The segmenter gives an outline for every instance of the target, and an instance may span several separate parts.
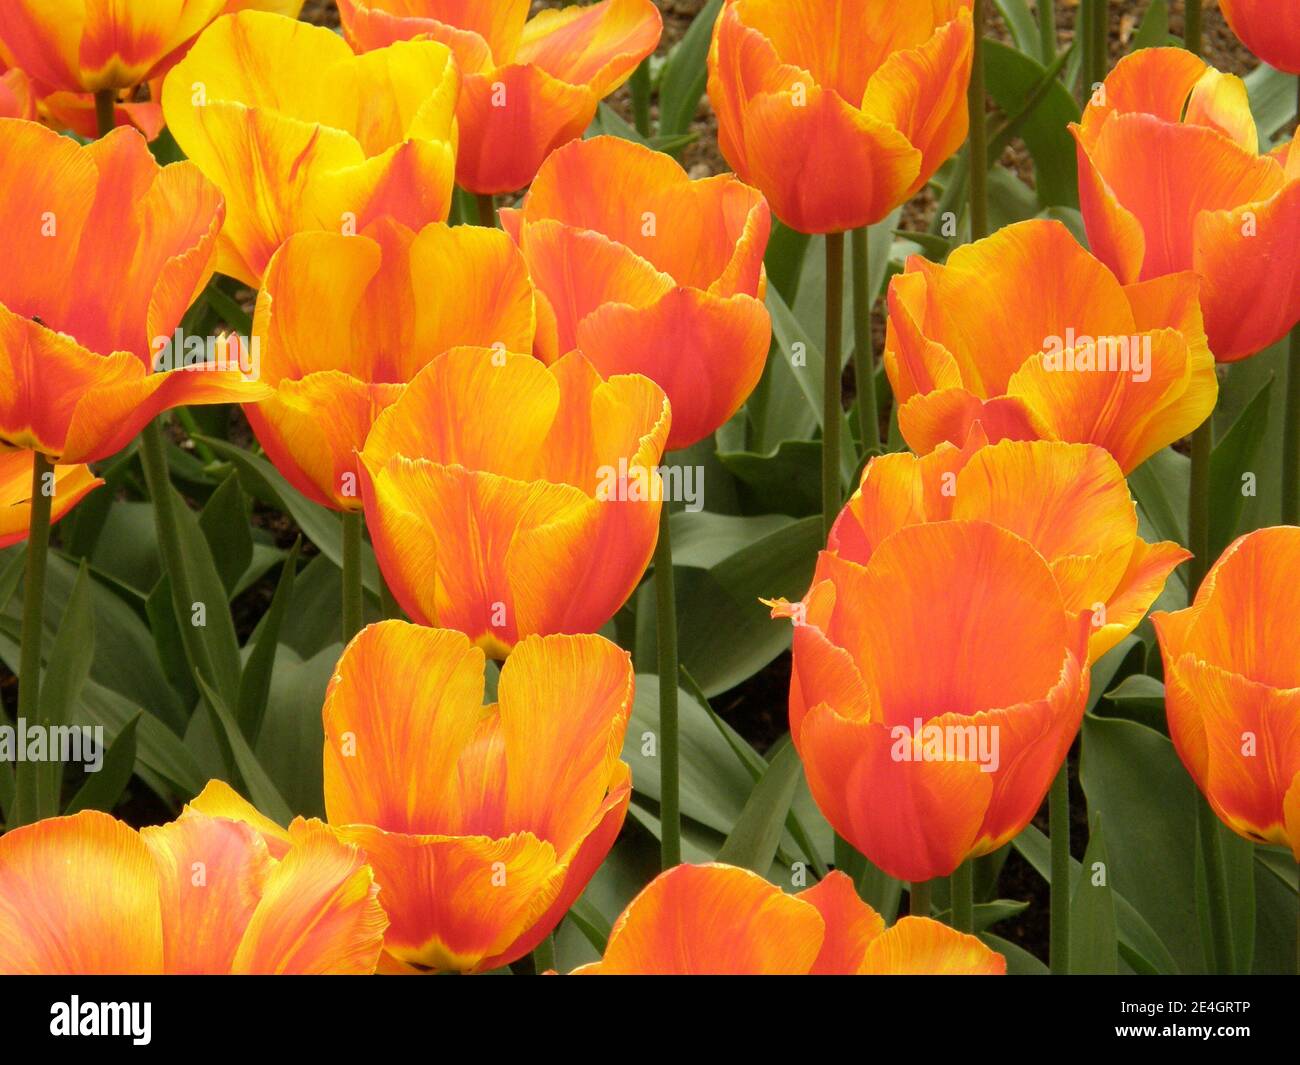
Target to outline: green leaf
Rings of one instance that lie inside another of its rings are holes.
[[[299,535],[285,562],[271,602],[254,635],[250,640],[252,649],[242,671],[236,709],[236,719],[241,730],[251,743],[256,744],[265,712],[282,624],[293,595],[297,564],[302,541]]]
[[[1141,25],[1130,41],[1128,50],[1132,52],[1146,48],[1165,46],[1170,43],[1169,12],[1167,0],[1150,0]]]
[[[243,735],[220,694],[201,677],[197,676],[197,681],[215,721],[232,753],[235,765],[246,788],[249,799],[260,812],[285,827],[294,816]]]
[[[242,336],[249,337],[252,331],[252,322],[250,314],[244,310],[240,303],[223,288],[219,279],[215,278],[205,291],[205,295],[210,306],[222,322]]]
[[[740,816],[717,856],[718,861],[752,870],[764,876],[775,858],[802,772],[802,764],[793,743],[787,742],[769,764],[752,790]]]
[[[7,608],[22,580],[25,570],[27,558],[25,542],[13,549],[0,568],[0,612],[4,612]]]
[[[1025,0],[995,0],[996,7],[1009,28],[1016,46],[1020,51],[1033,56],[1039,56],[1041,49],[1041,37],[1036,19]]]
[[[1216,443],[1211,458],[1210,544],[1212,557],[1217,558],[1239,533],[1247,531],[1240,526],[1248,491],[1253,495],[1258,494],[1260,477],[1257,462],[1267,434],[1273,378],[1270,374],[1231,427]]]
[[[253,544],[249,522],[249,508],[237,474],[233,469],[205,504],[199,516],[199,525],[209,546],[217,572],[228,597],[232,597],[240,579],[252,562]]]
[[[717,458],[739,483],[741,498],[747,510],[801,517],[821,513],[820,482],[821,442],[809,440],[784,440],[764,455],[750,451],[718,451]]]
[[[1104,697],[1114,705],[1119,715],[1146,725],[1158,731],[1163,731],[1165,686],[1158,680],[1144,674],[1135,674],[1126,678],[1115,688],[1105,693]]]
[[[144,711],[137,711],[122,728],[111,745],[98,772],[91,774],[64,809],[64,814],[69,815],[88,809],[111,812],[125,790],[133,774],[137,756],[136,731]]]
[[[1118,941],[1115,908],[1100,815],[1093,818],[1081,873],[1075,880],[1070,909],[1070,972],[1082,974],[1116,974],[1119,970]]]
[[[1146,538],[1186,543],[1190,463],[1188,457],[1166,448],[1153,455],[1129,475],[1129,487],[1139,507],[1139,516],[1154,535]]]
[[[783,515],[739,516],[717,514],[707,511],[690,512],[678,511],[670,517],[674,567],[710,569],[755,542],[791,524],[793,519]]]
[[[294,813],[324,817],[322,751],[325,740],[321,712],[326,689],[343,648],[336,642],[302,662],[285,646],[278,654],[261,730],[254,749],[260,762]]]
[[[723,0],[709,0],[705,6],[693,20],[685,33],[669,54],[664,64],[660,80],[659,97],[660,135],[682,134],[689,129],[705,89],[707,77],[707,58],[714,26]]]
[[[1285,129],[1296,115],[1296,99],[1295,78],[1262,62],[1244,78],[1250,104],[1261,139],[1261,147],[1267,149],[1275,136]]]
[[[1009,975],[1049,975],[1050,970],[1043,962],[1019,946],[999,936],[986,932],[980,932],[977,937],[989,947],[1007,959],[1007,971]]]

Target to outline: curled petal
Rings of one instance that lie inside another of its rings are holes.
[[[820,952],[811,970],[812,975],[849,975],[859,971],[871,942],[885,930],[883,918],[859,898],[851,878],[836,869],[815,886],[799,893],[797,897],[815,906],[825,922],[825,933]]]
[[[28,451],[0,451],[0,550],[18,543],[28,536],[31,507],[33,454]],[[61,466],[54,469],[55,482],[51,508],[51,523],[56,522],[66,515],[91,491],[105,483],[86,465]]]
[[[858,972],[875,975],[1006,975],[1006,959],[986,946],[974,936],[961,933],[932,919],[907,916],[878,937],[868,946],[863,964]]]

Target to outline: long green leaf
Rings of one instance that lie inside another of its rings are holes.
[[[718,861],[746,868],[763,875],[770,869],[777,852],[787,818],[802,772],[802,764],[793,743],[787,742],[768,766],[753,789],[738,820],[718,854]]]
[[[196,677],[207,703],[233,754],[235,764],[247,790],[249,799],[258,810],[281,825],[287,825],[292,818],[293,814],[257,758],[221,697],[202,677]]]
[[[709,0],[666,59],[660,79],[659,106],[661,135],[684,134],[689,128],[705,89],[707,77],[707,58],[714,24],[722,5],[722,0]]]
[[[1114,900],[1100,816],[1095,816],[1093,821],[1080,875],[1075,882],[1071,904],[1070,927],[1070,972],[1086,974],[1114,974],[1118,972],[1119,956]]]
[[[256,744],[265,712],[282,624],[292,598],[298,558],[302,541],[300,536],[296,540],[285,562],[270,605],[252,640],[252,647],[241,675],[236,717],[239,727],[251,744]]]
[[[120,731],[110,747],[98,772],[90,775],[65,808],[64,814],[69,815],[88,809],[111,812],[127,786],[133,774],[137,755],[136,730],[144,711],[138,711]]]

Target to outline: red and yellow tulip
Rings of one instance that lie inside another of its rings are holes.
[[[770,319],[763,301],[766,284],[763,260],[770,228],[770,213],[763,197],[728,174],[693,182],[672,158],[625,140],[602,136],[564,146],[546,159],[520,210],[501,210],[502,224],[521,247],[538,290],[539,322],[536,353],[548,364],[577,347],[604,376],[639,372],[663,387],[674,410],[668,449],[685,448],[713,432],[737,411],[761,377],[771,339]]]
[[[976,422],[990,441],[1043,439],[1097,444],[1110,452],[1127,475],[1157,450],[1187,435],[1209,416],[1217,399],[1218,383],[1202,323],[1196,275],[1186,271],[1126,284],[1078,244],[1059,221],[1033,220],[1009,226],[986,239],[957,248],[943,266],[914,255],[889,286],[885,367],[899,404],[898,427],[911,449],[923,455],[945,440],[963,447]]]
[[[385,217],[354,236],[323,232],[296,233],[271,257],[259,296],[252,333],[260,346],[262,380],[276,390],[272,397],[245,410],[262,446],[288,480],[309,499],[339,510],[362,509],[357,459],[376,416],[399,396],[407,383],[430,359],[455,346],[470,345],[525,352],[531,348],[535,331],[534,296],[524,260],[509,238],[499,230],[432,223],[417,233]]]
[[[274,250],[293,233],[307,230],[359,233],[373,220],[386,214],[412,229],[446,219],[450,207],[455,166],[455,107],[460,79],[449,49],[433,40],[403,42],[359,56],[331,30],[261,12],[247,11],[217,19],[166,77],[161,98],[167,123],[181,148],[225,194],[228,215],[219,246],[217,269],[256,287]]]
[[[458,183],[476,194],[511,193],[529,184],[548,155],[558,147],[581,136],[593,119],[600,100],[617,89],[658,45],[663,21],[651,0],[612,0],[543,11],[528,20],[530,0],[340,0],[339,9],[344,33],[360,52],[417,37],[439,40],[454,50],[464,81],[457,110],[461,134],[457,170]]]
[[[1244,83],[1233,75],[1221,74],[1184,49],[1143,49],[1119,61],[1073,131],[1078,147],[1081,206],[1092,250],[1127,286],[1193,270],[1202,280],[1200,299],[1210,348],[1219,361],[1236,361],[1258,352],[1283,336],[1300,318],[1300,272],[1293,268],[1300,239],[1300,150],[1294,141],[1270,154],[1262,154]]]
[[[1181,759],[1217,816],[1236,833],[1255,842],[1287,846],[1300,861],[1300,660],[1296,653],[1296,628],[1300,620],[1300,528],[1281,526],[1252,532],[1233,543],[1211,569],[1189,608],[1178,612],[1152,614],[1164,662],[1169,733]]]
[[[33,453],[29,451],[0,450],[0,550],[26,539],[29,531],[33,485],[32,481]],[[55,466],[51,505],[51,521],[56,522],[68,513],[84,496],[104,483],[87,465],[64,466]]]
[[[431,361],[375,421],[362,456],[362,483],[366,517],[381,570],[396,599],[413,621],[457,629],[495,657],[504,657],[519,639],[531,634],[594,632],[612,616],[634,590],[652,556],[657,537],[662,488],[657,469],[669,431],[669,405],[661,389],[647,378],[629,374],[604,380],[578,351],[547,367],[533,357],[487,348],[456,348]]]
[[[880,221],[895,207],[912,197],[966,138],[968,127],[967,90],[973,50],[971,0],[808,0],[794,5],[782,0],[727,0],[716,23],[709,60],[708,93],[718,117],[720,150],[741,179],[763,191],[778,218],[796,230],[809,233],[840,232]]]
[[[0,974],[59,975],[120,974],[370,974],[376,969],[387,922],[370,867],[356,846],[340,842],[322,822],[297,819],[287,831],[264,820],[225,785],[214,781],[175,822],[138,831],[103,813],[88,811],[14,829],[0,837]],[[246,817],[201,813],[209,805],[249,811],[259,824],[249,824]],[[264,836],[261,824],[276,830]]]
[[[156,338],[168,339],[207,280],[223,210],[219,192],[188,162],[159,168],[139,134],[123,128],[86,147],[32,122],[0,119],[0,228],[8,235],[10,254],[0,258],[0,450],[36,451],[61,464],[74,465],[103,458],[121,449],[161,410],[184,404],[252,401],[267,392],[235,370],[200,368],[152,374]]]
[[[1005,975],[1007,961],[975,938],[928,918],[906,917],[887,930],[880,915],[859,899],[848,875],[834,871],[815,886],[792,896],[750,871],[722,864],[678,865],[657,876],[627,907],[613,927],[603,959],[575,970],[577,975]]]
[[[533,637],[522,641],[500,672],[496,704],[483,706],[485,657],[462,633],[388,621],[365,628],[346,649],[327,692],[323,715],[325,798],[329,821],[340,838],[366,850],[391,922],[384,948],[394,967],[406,970],[483,971],[501,966],[533,950],[568,911],[604,859],[621,829],[630,797],[630,769],[619,757],[633,698],[634,677],[628,653],[596,635]]]
[[[795,623],[790,701],[791,734],[801,755],[813,798],[836,831],[886,872],[901,879],[923,881],[950,874],[966,859],[988,853],[1015,837],[1034,816],[1074,737],[1087,702],[1090,619],[1071,610],[1051,566],[1030,541],[986,520],[961,519],[904,525],[876,545],[864,565],[827,553],[822,574],[800,604],[775,603],[774,616],[790,616]]]
[[[37,115],[35,90],[29,77],[20,68],[7,69],[2,56],[0,56],[0,118],[11,118],[34,120]]]
[[[1220,0],[1220,8],[1224,17],[1238,38],[1257,56],[1275,68],[1291,74],[1300,74],[1300,18],[1293,0]]]
[[[887,454],[870,460],[858,488],[837,519],[817,566],[814,582],[833,578],[844,566],[859,570],[868,565],[876,548],[898,529],[919,523],[951,520],[988,522],[1014,533],[1037,549],[1055,577],[1068,612],[1090,617],[1089,659],[1094,662],[1135,628],[1165,586],[1166,578],[1191,554],[1173,542],[1146,543],[1139,537],[1136,508],[1120,468],[1104,449],[1091,445],[1038,441],[1006,441],[986,447],[974,438],[964,450],[945,443],[921,459],[906,453]]]

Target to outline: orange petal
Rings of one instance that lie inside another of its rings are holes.
[[[695,866],[682,864],[659,875],[632,901],[614,925],[603,960],[584,971],[606,975],[799,975],[808,973],[817,958],[825,925],[815,906],[784,892],[748,870],[717,864]]]
[[[54,818],[11,830],[0,838],[0,973],[38,975],[144,974],[162,972],[164,947],[156,870],[148,848],[133,829],[101,812],[86,811],[71,817]]]
[[[632,73],[640,62],[656,50],[662,30],[662,19],[656,6],[649,0],[602,0],[586,6],[574,5],[561,9],[544,9],[526,23],[514,58],[516,62],[534,65],[553,77],[568,84],[588,86],[601,98],[620,86]]]
[[[207,783],[200,794],[185,805],[182,813],[194,812],[209,817],[236,821],[249,825],[258,833],[273,858],[282,858],[292,844],[289,831],[261,813],[250,803],[223,781],[214,779]]]
[[[1251,52],[1270,65],[1289,74],[1300,74],[1300,26],[1284,0],[1221,0],[1220,9],[1232,30]]]
[[[1104,94],[1094,94],[1084,111],[1079,139],[1090,148],[1109,118],[1117,114],[1144,113],[1174,124],[1181,121],[1191,90],[1207,69],[1207,64],[1192,52],[1182,48],[1163,47],[1142,49],[1120,59],[1106,77]]]
[[[978,431],[987,441],[1051,439],[1054,434],[1041,415],[1018,396],[1003,396],[985,401],[963,388],[942,388],[934,391],[914,395],[900,406],[898,416],[900,432],[910,447],[919,454],[927,454],[945,442],[961,447]]]
[[[27,538],[31,513],[33,453],[27,451],[0,451],[0,550],[18,543]],[[91,491],[105,482],[86,465],[61,466],[54,468],[54,490],[51,509],[51,522],[56,523],[69,512]]]
[[[850,975],[858,972],[871,942],[883,932],[885,927],[883,918],[859,898],[851,878],[836,869],[815,886],[799,893],[796,897],[815,906],[825,922],[825,933],[820,952],[811,970],[811,975]]]
[[[1230,74],[1225,74],[1211,67],[1206,69],[1193,88],[1183,116],[1185,123],[1216,129],[1252,155],[1259,152],[1259,139],[1245,84],[1240,77]]]
[[[376,48],[392,42],[427,34],[454,47],[458,61],[464,70],[471,71],[495,58],[498,63],[509,62],[514,56],[527,19],[530,0],[499,0],[488,5],[476,0],[425,0],[417,5],[390,0],[368,3],[357,0],[339,0],[339,10],[344,31],[352,42],[362,48]]]
[[[36,99],[30,79],[22,70],[15,69],[0,72],[0,117],[22,119],[31,121],[36,119]]]
[[[961,933],[932,919],[908,916],[880,935],[867,947],[865,959],[859,972],[874,975],[1006,975],[1006,959],[986,946],[976,936]]]
[[[1089,660],[1094,662],[1136,628],[1151,606],[1162,592],[1169,577],[1176,568],[1192,556],[1187,550],[1172,542],[1160,542],[1152,544],[1137,539],[1127,567],[1111,597],[1105,605],[1105,622],[1089,638]]]

